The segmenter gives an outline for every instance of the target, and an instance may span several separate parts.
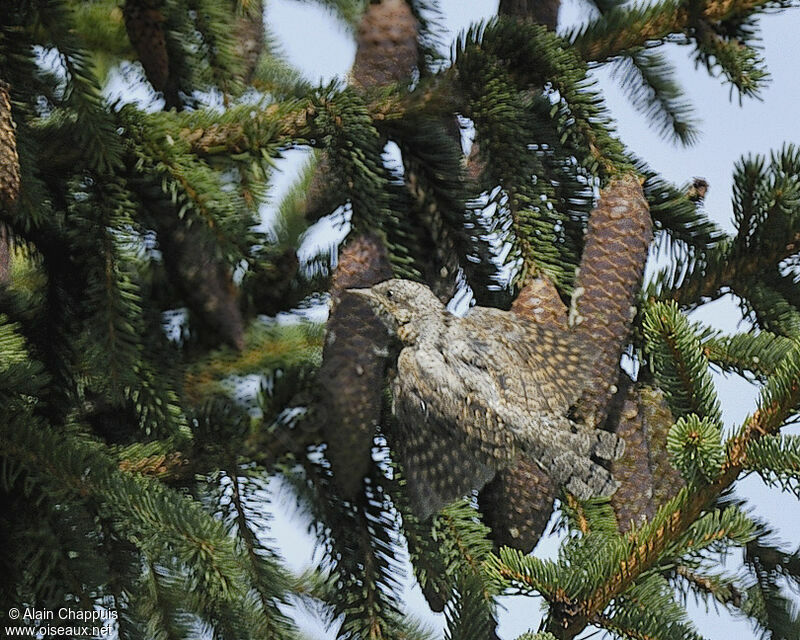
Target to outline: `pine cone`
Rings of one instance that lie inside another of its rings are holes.
[[[235,39],[237,55],[242,62],[243,70],[242,78],[245,84],[249,84],[252,78],[265,45],[264,8],[262,0],[250,0],[243,10],[242,15],[237,16],[236,22]]]
[[[597,354],[590,378],[592,384],[578,403],[579,414],[589,425],[598,426],[604,422],[615,394],[621,353],[627,341],[632,320],[631,313],[642,274],[652,233],[649,211],[638,182],[633,176],[614,182],[606,189],[591,216],[574,299],[573,319],[577,324],[575,331],[588,354]],[[527,552],[534,548],[549,520],[557,490],[540,468],[521,459],[515,466],[500,472],[480,495],[480,504],[497,544],[511,546]],[[554,286],[547,279],[539,278],[524,286],[511,309],[523,315],[535,324],[549,324],[567,333],[565,308]],[[629,433],[624,429],[617,434],[626,439]],[[627,425],[632,430],[635,426],[635,421]]]
[[[377,2],[373,1],[369,5],[359,25],[357,35],[357,49],[352,74],[353,85],[363,87],[381,86],[410,79],[418,59],[418,24],[406,0],[381,0]]]
[[[491,527],[491,537],[496,547],[507,546],[512,547],[528,553],[534,549],[545,529],[551,517],[558,489],[547,474],[531,461],[521,458],[513,467],[500,471],[490,483],[486,485],[479,495],[479,506],[487,526]]]
[[[295,278],[299,269],[299,262],[295,249],[287,248],[279,253],[271,255],[267,254],[269,258],[265,265],[259,265],[246,273],[241,285],[243,295],[247,300],[247,309],[248,315],[262,314],[273,317],[282,311],[289,311],[302,301],[304,292],[294,287]]]
[[[330,460],[336,482],[345,497],[353,498],[361,492],[363,479],[371,463],[371,450],[375,429],[380,420],[387,363],[388,334],[367,303],[344,290],[371,286],[392,276],[392,270],[384,245],[378,237],[368,234],[352,239],[341,252],[331,291],[332,306],[319,376],[320,401],[319,406]],[[358,28],[356,56],[351,74],[353,84],[362,87],[382,85],[410,78],[417,59],[417,22],[405,0],[384,0],[369,5]],[[331,161],[323,155],[311,183],[310,212],[327,202],[325,194],[325,171]]]
[[[0,81],[0,205],[8,210],[16,204],[20,188],[20,170],[16,142],[16,127],[13,119],[8,85]],[[0,285],[8,283],[10,279],[10,235],[6,227],[0,222]]]
[[[193,323],[216,334],[234,348],[241,350],[244,345],[244,322],[239,305],[239,292],[233,281],[230,269],[216,258],[214,241],[207,236],[207,230],[198,225],[187,227],[180,224],[159,229],[158,238],[165,264],[170,277],[182,293],[192,314]]]
[[[170,78],[169,58],[164,25],[165,18],[160,8],[163,2],[156,0],[126,0],[123,12],[126,29],[131,43],[136,54],[144,69],[147,78],[155,90],[163,93],[168,106],[176,106],[177,94],[171,85]]]
[[[0,222],[0,286],[8,284],[11,278],[11,255],[10,238],[6,227]]]
[[[659,389],[646,386],[639,387],[640,403],[643,413],[651,465],[653,472],[653,488],[652,493],[655,510],[676,495],[678,491],[685,483],[679,471],[673,466],[666,447],[667,435],[675,420],[669,407],[663,392]]]
[[[625,532],[633,526],[638,526],[653,516],[661,505],[674,496],[684,483],[679,473],[670,463],[666,447],[667,433],[674,420],[661,391],[641,385],[635,385],[625,376],[628,391],[619,409],[618,415],[611,418],[618,424],[616,433],[626,441],[626,449],[623,457],[612,463],[611,471],[620,486],[610,501],[616,515],[620,531]]]
[[[652,236],[652,224],[648,205],[637,177],[630,175],[612,181],[601,194],[600,200],[591,215],[571,309],[570,322],[579,340],[594,357],[590,379],[592,384],[584,393],[577,406],[579,416],[589,425],[599,427],[607,416],[611,400],[617,390],[615,385],[622,351],[627,343],[635,310],[635,304]]]
[[[555,29],[557,25],[558,15],[560,7],[560,0],[500,0],[498,14],[501,15],[511,16],[541,24],[551,29]]]
[[[332,305],[323,352],[323,362],[318,375],[320,399],[318,407],[336,483],[345,497],[352,499],[361,492],[363,479],[371,464],[371,450],[376,427],[380,421],[387,363],[388,337],[387,332],[368,304],[346,290],[352,288],[368,287],[391,277],[392,272],[387,253],[380,239],[373,235],[364,235],[351,240],[341,252],[331,289]]]
[[[704,200],[709,188],[709,183],[704,178],[698,177],[694,177],[692,184],[687,191],[687,197],[693,202],[698,203],[702,203]]]
[[[20,174],[19,159],[16,142],[16,126],[13,119],[8,85],[0,81],[0,203],[6,208],[11,208],[16,202],[20,188]]]

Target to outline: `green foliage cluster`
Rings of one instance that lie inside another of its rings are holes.
[[[291,606],[304,606],[350,640],[426,640],[435,637],[404,610],[402,549],[431,606],[443,612],[447,640],[495,639],[498,594],[543,595],[548,607],[541,629],[517,640],[572,638],[592,624],[619,638],[699,639],[683,605],[690,594],[719,603],[750,620],[763,638],[797,638],[800,622],[782,586],[800,584],[800,559],[773,542],[768,528],[727,495],[732,482],[749,472],[800,496],[800,438],[780,432],[800,408],[800,300],[795,273],[800,243],[800,150],[790,145],[771,157],[742,159],[734,173],[734,235],[723,234],[684,188],[668,183],[623,147],[589,71],[592,66],[614,65],[632,101],[666,137],[689,145],[697,136],[690,109],[658,46],[672,41],[691,47],[697,60],[744,97],[756,95],[767,75],[754,44],[758,15],[791,3],[772,0],[668,0],[631,7],[615,0],[595,1],[598,17],[564,37],[532,23],[500,17],[472,27],[456,41],[449,61],[436,51],[436,3],[411,2],[421,27],[419,72],[407,82],[361,90],[338,82],[314,88],[282,59],[267,27],[254,68],[246,71],[235,34],[243,19],[261,21],[263,5],[255,0],[132,0],[162,36],[169,81],[159,92],[117,0],[6,0],[0,12],[0,79],[10,95],[21,179],[19,197],[0,207],[0,222],[13,239],[12,276],[0,285],[0,603],[44,609],[105,606],[120,611],[119,638],[301,638]],[[322,214],[382,239],[395,274],[442,287],[445,274],[482,304],[507,306],[528,277],[547,273],[568,300],[596,192],[618,173],[638,171],[657,231],[656,247],[669,246],[667,265],[646,284],[632,343],[642,379],[663,389],[676,419],[666,446],[687,484],[648,521],[622,535],[609,501],[560,501],[564,542],[557,560],[543,560],[509,548],[495,549],[472,501],[456,502],[428,521],[418,522],[406,504],[402,474],[379,432],[371,468],[358,499],[340,495],[312,407],[325,328],[300,313],[324,298],[334,266],[328,249],[297,259],[304,234]],[[269,538],[270,484],[289,486],[319,543],[320,568],[294,576]],[[731,434],[724,434],[711,368],[746,376],[764,387],[755,413]],[[275,227],[264,232],[259,215],[279,158],[288,149],[313,149],[316,154],[281,206]],[[729,336],[688,321],[684,312],[733,292],[754,330]],[[347,25],[356,26],[367,2],[319,0]],[[475,133],[473,161],[483,169],[470,173],[458,136],[449,131],[456,118]],[[123,77],[148,99],[109,101],[102,87]],[[740,575],[719,572],[718,561],[737,547],[746,550]],[[320,166],[327,169],[322,205],[314,178]],[[399,168],[384,153],[392,141],[403,156]]]

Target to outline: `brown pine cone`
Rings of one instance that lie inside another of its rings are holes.
[[[351,75],[354,85],[362,87],[384,86],[391,83],[409,80],[418,60],[418,24],[406,0],[373,0],[368,6],[357,30],[357,51]]]
[[[16,142],[16,126],[13,119],[8,85],[0,81],[0,204],[7,208],[11,208],[16,202],[20,188],[20,176],[19,159]]]
[[[605,421],[615,392],[621,354],[629,335],[632,318],[631,311],[642,275],[652,232],[649,210],[637,178],[630,176],[611,183],[604,191],[597,206],[592,212],[573,302],[573,320],[577,325],[574,331],[588,356],[596,354],[590,378],[592,383],[578,403],[578,414],[591,426],[600,426]],[[557,489],[540,468],[521,459],[515,466],[502,470],[480,495],[480,503],[497,545],[509,545],[527,552],[533,549],[549,520]],[[515,300],[512,310],[525,316],[533,324],[548,324],[568,333],[564,306],[554,286],[547,279],[539,278],[526,285]],[[626,439],[630,434],[624,429],[617,434]],[[615,461],[611,469],[625,470]],[[635,421],[626,425],[631,429],[635,427]]]
[[[239,292],[233,281],[231,270],[215,256],[213,240],[207,236],[208,230],[199,225],[187,226],[176,222],[173,226],[164,226],[158,230],[159,243],[169,276],[182,293],[191,312],[193,325],[214,333],[234,348],[241,350],[244,345],[244,322],[239,303]]]
[[[652,224],[648,205],[637,176],[629,175],[613,180],[603,191],[597,206],[591,213],[570,316],[570,323],[580,343],[584,345],[587,358],[593,356],[593,367],[589,377],[591,384],[577,404],[578,414],[587,425],[598,427],[602,425],[608,413],[610,403],[617,390],[616,386],[621,354],[627,343],[635,311],[635,304],[652,236]]]
[[[147,78],[155,90],[163,93],[168,106],[176,106],[177,94],[171,85],[170,78],[169,58],[164,24],[165,18],[161,10],[163,3],[159,0],[126,0],[123,12],[126,29],[132,46],[145,72]]]
[[[486,485],[479,495],[479,507],[484,517],[485,524],[490,527],[492,540],[497,547],[508,546],[527,553],[534,549],[545,529],[551,517],[558,488],[546,473],[533,462],[522,457],[511,467],[500,471],[490,483]]]
[[[371,450],[376,428],[380,421],[388,354],[388,334],[367,303],[345,290],[352,288],[368,287],[392,276],[391,267],[383,242],[376,236],[367,234],[352,239],[341,251],[331,290],[332,305],[323,352],[323,362],[318,374],[319,400],[317,407],[336,484],[346,497],[353,499],[361,492],[363,479],[371,464]]]
[[[611,500],[620,531],[624,532],[649,520],[664,503],[675,495],[684,484],[679,472],[671,465],[666,448],[667,433],[674,420],[661,390],[641,385],[634,385],[625,375],[628,391],[620,406],[618,415],[612,417],[618,425],[616,433],[626,441],[626,449],[622,458],[613,462],[611,467],[612,473],[620,485]]]
[[[6,227],[0,222],[0,286],[8,284],[11,278],[11,255],[10,238]]]
[[[20,173],[19,160],[16,143],[16,126],[13,118],[8,85],[0,81],[0,206],[9,209],[15,205],[19,195],[20,185]],[[8,283],[10,279],[10,236],[5,226],[0,222],[0,285]]]
[[[235,40],[237,54],[242,63],[242,79],[246,85],[250,83],[265,45],[264,10],[263,0],[251,0],[242,4],[242,13],[236,17],[234,40]]]

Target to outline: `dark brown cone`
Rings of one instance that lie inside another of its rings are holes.
[[[615,393],[621,354],[627,343],[635,310],[635,303],[652,237],[652,224],[648,206],[637,178],[632,174],[612,181],[602,193],[597,206],[591,214],[573,300],[570,321],[578,340],[594,358],[589,378],[592,382],[577,404],[578,415],[587,424],[600,427],[608,414],[610,403]]]
[[[369,287],[391,277],[392,272],[385,246],[377,236],[366,234],[352,239],[341,252],[331,288],[332,305],[323,352],[323,361],[318,376],[320,418],[336,483],[345,497],[353,499],[362,491],[363,479],[371,464],[371,450],[376,427],[380,420],[388,355],[388,333],[368,304],[356,296],[346,293],[347,289]]]
[[[698,203],[702,203],[704,200],[709,188],[709,183],[703,178],[695,177],[692,184],[687,191],[687,197],[693,202]]]
[[[382,241],[374,235],[365,234],[350,241],[342,251],[331,289],[332,306],[319,376],[320,401],[318,406],[336,483],[345,497],[354,498],[362,492],[363,478],[371,465],[371,450],[375,429],[380,420],[387,363],[388,336],[383,326],[366,303],[344,291],[349,288],[369,287],[392,276],[391,264]],[[361,89],[409,79],[417,61],[417,22],[405,0],[384,0],[369,5],[358,28],[356,57],[351,72],[352,83]],[[327,200],[324,193],[328,158],[323,156],[312,179],[310,209]]]
[[[417,22],[405,0],[383,0],[383,2],[369,4],[358,27],[356,56],[350,74],[353,85],[362,88],[373,87],[410,79],[417,62]],[[330,159],[322,152],[310,183],[305,205],[307,220],[313,221],[329,213],[341,203],[330,196]]]
[[[383,0],[369,4],[359,25],[356,38],[357,42],[356,56],[351,74],[354,85],[362,87],[384,86],[391,83],[409,80],[418,61],[418,24],[406,0]]]
[[[162,3],[157,0],[126,0],[123,13],[127,33],[132,46],[143,67],[148,80],[156,91],[162,92],[169,106],[177,106],[171,103],[176,100],[170,81],[169,59],[164,24],[165,19],[160,7]]]
[[[16,128],[13,118],[9,90],[8,86],[0,80],[0,206],[9,210],[15,205],[20,192],[20,174],[19,159],[16,142]],[[0,286],[10,282],[11,241],[8,229],[0,222]]]
[[[513,466],[499,472],[495,477],[479,494],[479,506],[486,524],[491,530],[491,537],[496,547],[509,546],[527,553],[533,550],[545,529],[553,511],[557,490],[547,473],[543,472],[535,463],[528,459],[520,458]]]
[[[662,393],[658,390],[638,385],[631,385],[620,407],[618,416],[612,416],[617,424],[616,433],[627,441],[624,456],[611,464],[611,472],[620,485],[610,501],[615,512],[620,531],[624,533],[632,527],[651,519],[661,505],[674,496],[684,483],[680,475],[669,462],[666,446],[666,436],[673,419]]]
[[[621,532],[627,531],[632,525],[639,524],[653,516],[652,488],[653,481],[644,429],[644,417],[641,405],[641,400],[637,387],[631,387],[620,408],[616,433],[626,441],[626,448],[623,457],[613,463],[611,469],[613,476],[621,484],[612,498],[611,503],[617,518],[618,525]]]
[[[215,243],[208,236],[208,230],[198,224],[188,227],[178,224],[168,229],[159,229],[159,243],[170,278],[181,291],[191,312],[193,325],[213,332],[232,347],[241,350],[244,345],[244,322],[239,304],[239,292],[233,281],[230,269],[218,260],[214,251]]]
[[[329,187],[332,179],[332,170],[329,157],[323,151],[318,157],[316,166],[305,195],[305,217],[308,222],[314,222],[323,216],[330,214],[341,203],[333,196]]]
[[[555,29],[557,25],[559,9],[560,9],[560,0],[500,0],[498,12],[499,15],[513,16],[538,23],[546,26],[550,29]]]
[[[459,263],[456,243],[451,230],[446,223],[436,201],[425,187],[420,184],[417,175],[411,167],[406,167],[406,185],[414,203],[413,213],[422,225],[419,230],[418,243],[421,255],[426,256],[422,266],[423,278],[438,298],[446,305],[456,292]]]
[[[6,227],[0,222],[0,286],[7,285],[11,279],[11,256],[10,239]]]
[[[249,0],[246,4],[242,15],[237,16],[234,36],[238,57],[241,61],[243,69],[242,78],[246,85],[250,83],[265,45],[264,9],[262,0]]]
[[[491,535],[496,547],[509,546],[528,553],[536,546],[550,519],[558,489],[552,482],[549,475],[528,459],[520,458],[514,465],[499,472],[491,482],[486,485],[479,495],[479,505],[485,521],[492,531]],[[523,288],[512,305],[512,311],[528,318],[534,324],[546,324],[557,327],[563,331],[567,331],[567,310],[552,282],[543,276],[528,282]]]
[[[644,416],[650,461],[653,471],[653,488],[652,492],[655,509],[657,509],[677,494],[681,487],[685,484],[680,473],[672,464],[666,445],[668,433],[675,420],[665,398],[664,394],[660,389],[644,386],[639,389],[640,403]]]
[[[19,194],[20,186],[20,171],[16,140],[16,127],[13,119],[8,85],[0,81],[0,204],[6,208],[10,208],[15,204]]]
[[[248,296],[250,304],[249,313],[274,316],[283,311],[288,311],[301,302],[303,295],[292,287],[299,268],[299,261],[294,249],[287,248],[271,262],[268,268],[250,271],[248,276],[242,284],[243,293]]]

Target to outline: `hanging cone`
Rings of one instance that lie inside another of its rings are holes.
[[[20,172],[16,141],[16,126],[13,119],[8,85],[0,81],[0,203],[6,208],[10,208],[15,204],[19,194],[20,186]]]
[[[560,9],[560,0],[500,0],[498,11],[499,15],[511,16],[541,24],[551,29],[555,29],[557,25],[559,9]]]
[[[170,77],[169,60],[164,23],[165,19],[161,9],[163,2],[158,0],[126,0],[123,11],[126,29],[133,48],[144,69],[147,78],[155,90],[163,93],[168,106],[176,106],[177,94],[171,86]]]
[[[198,225],[188,227],[177,224],[168,228],[164,227],[158,230],[159,243],[169,276],[181,292],[190,310],[193,326],[201,328],[206,333],[212,333],[240,351],[244,345],[244,320],[240,309],[238,289],[234,283],[230,269],[216,258],[213,240],[207,236],[207,230]]]
[[[251,0],[242,3],[242,14],[237,16],[234,37],[238,57],[241,61],[243,69],[242,79],[246,85],[250,83],[265,45],[264,8],[262,0]]]
[[[369,287],[392,276],[391,265],[384,244],[377,236],[366,234],[350,240],[341,251],[331,290],[332,305],[323,352],[323,362],[318,375],[320,399],[318,407],[336,483],[345,498],[354,499],[363,491],[363,479],[371,464],[371,450],[376,427],[380,421],[387,364],[388,337],[385,329],[367,303],[344,291],[349,288]],[[384,0],[369,4],[358,28],[356,57],[351,73],[352,83],[363,88],[409,79],[417,61],[417,22],[405,0]],[[329,159],[323,155],[312,182],[312,188],[319,188],[324,182]],[[311,191],[315,200],[324,202],[324,197]]]
[[[10,98],[8,85],[0,81],[0,207],[10,209],[15,205],[19,195],[20,187],[20,174],[19,159],[16,143],[16,128],[12,115]],[[0,285],[7,284],[10,280],[11,239],[6,227],[0,222]]]
[[[418,24],[406,0],[384,0],[370,3],[359,25],[356,38],[357,42],[356,56],[351,74],[354,85],[363,87],[382,86],[392,83],[409,80],[418,62]]]
[[[485,523],[492,529],[491,537],[496,546],[509,546],[527,553],[533,550],[549,522],[558,490],[546,472],[533,462],[521,457],[514,465],[498,472],[494,479],[486,485],[479,495],[479,504]],[[529,319],[532,324],[551,326],[566,333],[568,329],[566,308],[552,282],[543,276],[529,282],[523,287],[512,306],[512,311]]]
[[[508,546],[527,553],[533,550],[544,531],[551,517],[558,489],[553,484],[548,474],[543,471],[533,462],[527,459],[520,458],[512,467],[503,470],[479,493],[479,507],[484,516],[484,523],[491,528],[491,537],[496,547]]]
[[[363,235],[351,240],[341,252],[331,288],[332,305],[323,352],[323,361],[317,377],[320,397],[317,407],[336,484],[346,498],[353,499],[362,492],[364,477],[371,465],[371,450],[376,427],[380,421],[388,355],[388,333],[367,302],[345,290],[368,287],[391,277],[392,273],[387,253],[380,239],[373,235]]]
[[[653,517],[660,506],[673,497],[685,483],[678,472],[671,464],[666,448],[667,433],[674,420],[661,390],[634,384],[627,379],[628,391],[614,420],[618,425],[615,433],[626,440],[626,450],[622,457],[612,463],[611,472],[620,485],[610,501],[616,515],[619,528],[623,533]]]
[[[627,342],[632,319],[631,312],[642,275],[652,232],[649,210],[637,178],[630,176],[610,183],[591,215],[573,303],[572,321],[576,324],[573,330],[586,349],[587,357],[591,354],[596,358],[590,375],[591,385],[577,404],[578,415],[594,427],[605,423],[616,390],[621,353]],[[528,552],[533,549],[549,520],[557,490],[548,482],[545,474],[533,464],[523,460],[500,472],[483,491],[479,499],[487,522],[492,528],[494,541]],[[564,305],[552,283],[540,277],[526,285],[515,301],[512,309],[530,319],[532,323],[549,323],[565,332],[570,331],[566,322]],[[629,420],[618,434],[625,439],[637,426],[636,420]]]
[[[635,310],[636,295],[639,289],[652,236],[652,222],[639,180],[633,174],[612,181],[602,193],[597,206],[591,213],[570,315],[570,323],[579,341],[594,358],[590,379],[592,383],[577,403],[578,415],[587,424],[598,427],[605,421],[612,398],[617,391],[616,384],[622,352],[627,343]]]
[[[0,222],[0,286],[8,284],[11,278],[11,254],[10,239],[6,227]]]

